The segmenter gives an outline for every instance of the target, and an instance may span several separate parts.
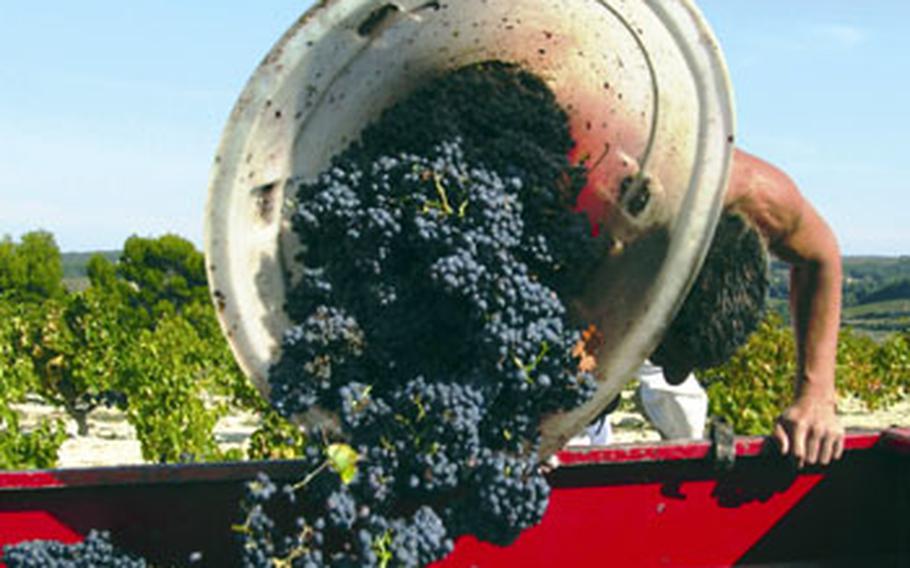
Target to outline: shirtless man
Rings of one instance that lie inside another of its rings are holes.
[[[741,150],[735,152],[725,204],[727,209],[739,212],[749,219],[764,237],[771,252],[790,264],[790,306],[797,344],[797,370],[794,402],[778,418],[773,434],[783,454],[792,454],[800,466],[819,463],[826,464],[842,456],[844,432],[835,411],[836,394],[834,381],[837,340],[840,318],[842,271],[840,251],[835,236],[826,223],[799,191],[791,179],[777,168]]]
[[[660,370],[645,366],[656,380],[655,400],[664,405],[661,432],[677,430],[699,437],[704,416],[689,416],[680,398],[695,388],[705,399],[692,374],[693,369],[707,369],[727,361],[760,322],[767,286],[767,250],[791,265],[790,305],[797,343],[797,368],[794,403],[779,416],[773,434],[783,454],[792,454],[800,465],[827,464],[843,454],[843,431],[835,412],[835,390],[834,379],[841,296],[841,257],[835,237],[829,227],[782,171],[744,151],[736,150],[724,204],[725,208],[704,266],[685,301],[650,359]],[[653,383],[641,382],[646,413],[651,415],[645,395]]]
[[[791,310],[797,343],[797,368],[794,403],[779,416],[773,434],[783,454],[792,454],[801,467],[807,464],[827,464],[842,455],[844,433],[835,412],[834,378],[841,295],[841,257],[833,232],[785,174],[773,166],[739,149],[735,152],[723,212],[702,271],[649,361],[638,371],[643,374],[640,389],[645,412],[664,437],[701,437],[707,406],[706,392],[698,386],[692,370],[712,368],[728,360],[761,321],[767,288],[767,256],[768,250],[791,265]],[[603,415],[587,429],[587,440],[600,444],[609,442],[609,424]]]

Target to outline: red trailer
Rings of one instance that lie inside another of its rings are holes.
[[[904,429],[848,433],[843,460],[829,467],[798,470],[763,438],[737,438],[728,449],[733,461],[718,462],[715,455],[725,450],[709,442],[638,444],[560,451],[559,465],[548,475],[553,489],[548,511],[540,525],[526,531],[513,545],[502,549],[467,537],[458,541],[454,553],[436,566],[626,566],[910,566],[910,430]],[[178,563],[195,551],[202,551],[204,566],[234,566],[240,554],[229,527],[239,519],[237,505],[245,482],[263,470],[278,481],[300,478],[299,466],[293,461],[184,465],[141,466],[0,473],[0,545],[41,537],[77,542],[92,528],[110,530],[115,543],[162,566]]]

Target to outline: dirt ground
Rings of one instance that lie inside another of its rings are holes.
[[[71,420],[66,420],[69,437],[61,448],[59,456],[59,467],[67,468],[137,464],[143,463],[140,446],[133,429],[122,413],[116,410],[101,408],[93,411],[89,418],[90,430],[88,436],[77,436],[75,423]],[[892,426],[910,426],[910,395],[902,401],[888,408],[872,412],[865,410],[861,404],[852,400],[842,400],[839,404],[839,413],[846,428],[886,428]],[[641,413],[622,408],[611,415],[611,423],[616,443],[628,443],[660,440],[659,435],[648,423]],[[243,448],[251,434],[258,426],[258,417],[248,413],[239,413],[223,418],[216,427],[215,435],[222,448]],[[57,417],[67,419],[61,411],[32,399],[17,407],[23,417],[23,424],[28,425],[43,417]]]
[[[128,423],[125,414],[116,409],[98,408],[89,415],[89,436],[78,436],[75,421],[68,419],[63,411],[41,403],[33,399],[16,406],[22,416],[22,425],[28,427],[42,418],[61,418],[65,421],[68,437],[60,449],[58,467],[67,468],[140,464],[144,462],[134,428]],[[223,418],[216,426],[215,435],[221,449],[243,448],[253,431],[257,428],[259,420],[256,415],[249,413],[237,413]]]

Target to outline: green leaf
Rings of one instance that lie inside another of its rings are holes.
[[[338,443],[329,445],[326,451],[328,460],[331,466],[339,475],[343,483],[347,484],[351,482],[356,474],[357,469],[356,466],[360,456],[352,447],[346,444]]]

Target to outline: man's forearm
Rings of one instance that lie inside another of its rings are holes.
[[[838,331],[840,323],[842,262],[835,243],[827,256],[824,260],[794,264],[791,269],[791,308],[797,345],[797,369],[795,390],[796,398],[809,397],[818,401],[834,404],[836,395],[834,382]]]

